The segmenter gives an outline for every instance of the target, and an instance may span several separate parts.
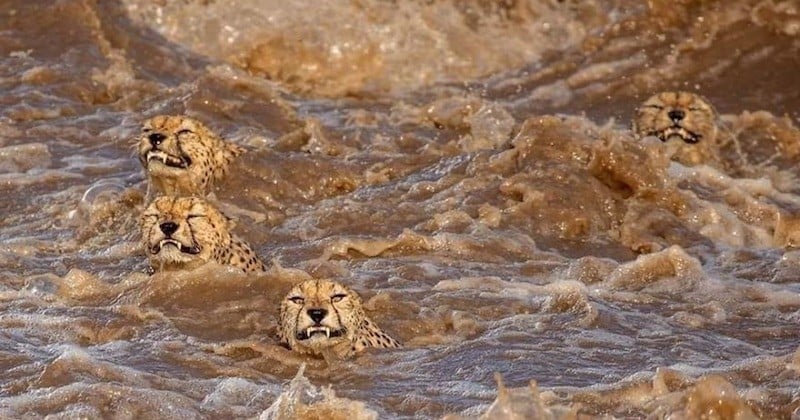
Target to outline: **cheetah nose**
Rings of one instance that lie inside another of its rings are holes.
[[[166,138],[165,134],[159,133],[153,133],[148,136],[149,141],[153,147],[157,146],[163,142]]]
[[[668,117],[674,122],[678,122],[684,119],[685,117],[685,112],[682,110],[678,109],[674,109],[668,112]]]
[[[166,235],[170,235],[174,233],[178,228],[177,224],[173,222],[164,222],[159,225],[160,230]]]
[[[318,324],[324,319],[327,314],[327,310],[323,309],[319,309],[313,308],[315,309],[308,309],[307,312],[308,316],[317,324]]]

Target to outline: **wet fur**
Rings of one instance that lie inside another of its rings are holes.
[[[213,183],[224,176],[232,160],[243,153],[242,148],[224,141],[199,121],[184,115],[159,115],[144,122],[137,146],[138,157],[148,179],[148,201],[158,195],[188,196],[193,195],[203,196],[209,193]],[[158,155],[174,164],[186,165],[184,167],[171,166],[153,156]],[[164,136],[157,145],[153,145],[153,135]]]
[[[688,165],[693,165],[712,162],[717,159],[716,141],[717,135],[716,113],[708,101],[694,93],[677,91],[668,91],[656,94],[647,99],[636,111],[636,115],[633,121],[633,130],[638,138],[653,136],[668,144],[673,151],[673,159]],[[683,115],[680,119],[673,118],[671,115]]]
[[[247,272],[264,271],[264,265],[249,245],[230,231],[233,226],[232,222],[218,210],[204,199],[197,197],[173,197],[163,196],[155,199],[144,212],[140,223],[144,248],[154,271],[180,269],[189,269],[211,261],[240,268]],[[159,226],[166,222],[175,223],[179,228],[170,236],[188,250],[196,246],[200,251],[194,255],[181,252],[175,246],[167,245],[155,252],[154,248],[165,239],[169,239]]]
[[[308,280],[295,286],[282,301],[279,316],[280,323],[278,333],[280,342],[292,350],[317,356],[324,356],[327,351],[339,358],[346,358],[359,353],[370,347],[379,348],[393,348],[402,346],[399,342],[380,329],[365,313],[359,295],[349,288],[339,283],[328,280]],[[328,312],[322,323],[333,330],[340,329],[345,331],[341,337],[321,338],[314,342],[299,340],[297,335],[314,323],[308,315],[308,309],[322,309]],[[336,302],[336,296],[345,296]]]

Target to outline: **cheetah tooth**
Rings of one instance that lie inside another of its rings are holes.
[[[167,159],[168,157],[166,153],[159,151],[151,151],[147,153],[147,159],[149,160],[156,159],[166,164],[167,163]]]
[[[329,339],[331,335],[331,331],[330,328],[326,327],[317,327],[311,326],[313,327],[308,327],[306,330],[306,336],[311,337],[313,333],[320,331],[324,332],[327,338]]]

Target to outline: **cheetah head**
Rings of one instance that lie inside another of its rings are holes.
[[[155,199],[145,211],[141,219],[142,242],[151,265],[155,270],[190,268],[218,259],[216,254],[231,244],[232,236],[230,232],[232,224],[228,218],[203,199],[196,197],[175,197],[163,196]]]
[[[137,146],[139,159],[145,171],[159,193],[173,195],[207,194],[213,181],[223,176],[231,160],[243,152],[238,146],[225,142],[199,121],[186,116],[173,116],[159,115],[144,122]]]
[[[320,354],[325,349],[332,348],[339,353],[338,349],[349,350],[359,329],[366,318],[361,299],[354,291],[339,283],[328,280],[314,280],[305,281],[295,286],[286,296],[281,305],[279,319],[282,339],[293,349],[303,353]]]
[[[640,137],[654,136],[664,142],[674,139],[683,141],[688,144],[693,144],[703,141],[714,142],[717,131],[715,113],[710,104],[698,95],[687,92],[662,92],[647,99],[637,110],[633,125],[634,132]]]

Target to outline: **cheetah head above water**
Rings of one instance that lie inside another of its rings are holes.
[[[279,319],[280,323],[279,334],[282,342],[293,350],[303,353],[326,356],[326,352],[340,358],[348,357],[369,347],[400,347],[399,343],[379,328],[365,314],[360,297],[351,289],[337,282],[322,280],[308,280],[295,286],[286,296],[281,304]]]
[[[195,197],[171,197],[163,196],[154,200],[145,211],[141,219],[142,237],[144,247],[153,269],[166,269],[192,268],[210,261],[215,261],[220,249],[228,248],[232,240],[230,221],[219,211],[203,199]]]
[[[241,154],[243,150],[235,145],[225,142],[199,121],[186,116],[175,116],[161,115],[145,120],[137,145],[139,159],[155,193],[173,195],[202,195],[208,193],[212,183],[223,176],[233,158]]]
[[[691,145],[702,141],[711,142],[715,140],[717,128],[715,112],[708,102],[698,95],[688,92],[675,92],[670,91],[658,93],[649,98],[638,108],[633,124],[634,131],[639,137],[654,136],[664,142],[676,139]]]

